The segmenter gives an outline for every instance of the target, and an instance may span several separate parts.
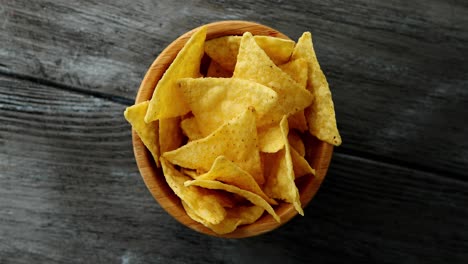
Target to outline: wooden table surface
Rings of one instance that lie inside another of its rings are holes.
[[[468,6],[466,1],[421,0],[411,1],[384,0],[334,1],[276,0],[174,1],[136,0],[100,1],[0,0],[0,263],[364,263],[468,263]],[[145,71],[164,47],[186,31],[205,23],[229,19],[256,21],[275,28],[296,40],[303,31],[312,31],[318,56],[331,87],[339,126],[344,144],[335,150],[329,172],[317,196],[305,210],[305,216],[296,218],[276,231],[249,239],[229,240],[204,236],[184,227],[173,219],[155,202],[142,181],[133,156],[130,127],[123,118],[123,110],[132,103]]]

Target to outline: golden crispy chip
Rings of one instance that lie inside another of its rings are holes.
[[[294,148],[290,148],[291,156],[295,178],[298,178],[310,174],[315,175],[315,171],[309,164],[306,159],[299,154]]]
[[[156,163],[157,167],[160,167],[159,158],[160,153],[158,135],[158,131],[159,127],[158,125],[158,121],[147,123],[144,122],[144,116],[146,112],[148,107],[149,101],[146,101],[126,108],[124,115],[126,119],[132,126],[135,130],[144,144],[148,149],[151,153]]]
[[[224,36],[206,41],[205,46],[205,51],[211,59],[219,63],[222,67],[230,72],[234,70],[236,64],[241,38],[240,36]],[[276,65],[282,64],[288,61],[292,53],[295,44],[293,41],[267,36],[255,36],[254,38],[256,42]]]
[[[244,112],[247,107],[254,107],[256,111],[256,115],[257,125],[260,126],[268,120],[266,114],[274,107],[278,99],[276,92],[269,88],[260,84],[251,81],[235,78],[185,78],[179,80],[179,88],[190,107],[200,130],[205,136],[211,133],[226,122]]]
[[[305,155],[305,147],[303,142],[301,138],[298,133],[293,130],[290,130],[288,134],[288,140],[292,148],[294,148],[303,158]]]
[[[259,47],[261,47],[273,62],[277,65],[283,64],[287,62],[290,58],[295,45],[294,41],[274,37],[266,36],[254,36],[254,40],[255,40]]]
[[[281,65],[278,67],[290,76],[298,83],[300,87],[306,88],[308,73],[307,61],[302,58],[297,59],[289,61],[289,62]],[[292,115],[288,118],[289,127],[292,129],[296,129],[303,132],[308,130],[307,122],[303,110],[302,110]]]
[[[279,124],[272,124],[267,126],[259,128],[258,129],[258,133],[259,147],[261,152],[272,153],[274,153],[278,151],[284,147],[284,142],[282,138],[281,128],[280,128]]]
[[[229,192],[234,193],[243,197],[250,201],[253,204],[261,207],[266,210],[270,214],[271,214],[276,221],[281,222],[279,217],[269,203],[255,193],[244,190],[232,185],[221,183],[223,182],[208,180],[200,180],[196,179],[198,180],[193,180],[185,182],[185,186],[197,186],[205,188],[219,190],[223,190]]]
[[[290,115],[300,111],[309,106],[313,99],[311,93],[297,84],[291,77],[275,65],[265,53],[256,43],[250,33],[246,31],[242,38],[239,50],[238,59],[234,72],[233,77],[245,79],[257,82],[271,88],[278,93],[278,100],[277,107],[273,108],[269,113],[269,118],[272,123],[280,121],[283,115]]]
[[[232,72],[236,63],[236,59],[239,47],[240,42],[239,37],[231,36],[224,36],[226,37],[221,37],[209,40],[205,42],[205,46],[204,48],[207,55],[225,69]]]
[[[307,62],[304,58],[300,58],[298,59],[292,60],[284,64],[277,66],[286,73],[301,87],[306,88],[308,75],[308,67]]]
[[[212,224],[219,224],[226,216],[226,211],[220,203],[216,196],[213,195],[206,189],[194,186],[190,187],[184,186],[184,182],[191,180],[189,177],[182,174],[177,170],[165,159],[161,156],[160,161],[163,169],[163,173],[168,184],[175,194],[191,208],[198,215],[206,221]]]
[[[295,59],[304,58],[308,63],[308,69],[309,75],[307,83],[307,88],[314,96],[314,100],[312,104],[305,112],[309,127],[309,132],[321,140],[337,146],[341,145],[341,137],[337,128],[333,101],[330,89],[327,81],[319,65],[315,52],[313,48],[312,39],[310,32],[305,32],[298,41],[294,50],[292,57],[293,61]]]
[[[180,124],[183,134],[187,136],[190,142],[191,141],[196,140],[204,137],[198,126],[198,124],[194,117],[188,117],[190,118],[183,119]]]
[[[198,77],[199,75],[201,59],[204,53],[204,45],[207,29],[206,27],[202,27],[198,31],[194,33],[176,57],[157,84],[150,102],[145,118],[145,123],[163,118],[167,118],[176,117],[187,113],[190,111],[189,107],[184,100],[179,100],[176,98],[182,98],[182,95],[177,87],[176,81],[180,78],[189,77]]]
[[[255,119],[255,109],[247,109],[242,114],[232,120],[227,122],[205,138],[193,141],[173,151],[164,153],[163,156],[173,163],[185,168],[195,169],[203,171],[208,171],[217,157],[223,155],[230,160],[236,163],[243,169],[252,175],[259,184],[263,184],[264,180],[260,160]]]
[[[264,199],[272,205],[276,205],[278,203],[273,199],[272,199],[265,194],[255,180],[250,174],[239,167],[239,166],[227,159],[223,156],[218,156],[214,162],[209,172],[196,177],[197,180],[214,180],[218,181],[238,187],[238,188],[252,192],[258,195]]]
[[[266,176],[266,182],[264,188],[264,192],[270,197],[284,200],[289,203],[292,203],[299,214],[304,215],[301,205],[299,193],[294,181],[295,178],[290,150],[290,146],[287,140],[288,132],[288,127],[287,118],[284,116],[280,123],[282,134],[282,138],[285,143],[285,148],[284,148],[275,154],[276,161],[272,162],[273,166],[270,170],[270,174]]]
[[[263,207],[252,205],[254,206],[238,206],[227,210],[227,215],[224,220],[220,223],[215,225],[209,223],[205,221],[200,217],[186,204],[182,202],[183,206],[186,211],[188,216],[194,220],[204,225],[209,228],[213,231],[218,234],[225,234],[233,232],[239,225],[249,224],[253,223],[261,217],[264,211]]]
[[[183,137],[182,133],[180,129],[180,117],[173,118],[164,118],[159,120],[159,135],[160,153],[162,154],[168,151],[174,150],[181,146],[183,141]]]
[[[232,77],[232,71],[229,71],[223,68],[220,64],[213,60],[211,60],[210,64],[209,64],[207,72],[206,77],[218,77],[227,78]]]
[[[182,173],[185,175],[186,175],[192,178],[193,179],[195,179],[201,175],[200,173],[199,173],[195,170],[188,169],[184,168],[181,168],[180,171]]]

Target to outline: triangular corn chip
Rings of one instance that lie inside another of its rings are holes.
[[[161,157],[160,161],[163,169],[163,173],[168,184],[177,196],[183,201],[199,216],[211,224],[218,224],[226,217],[226,210],[224,209],[215,195],[211,195],[210,191],[200,187],[192,186],[192,188],[188,188],[183,184],[187,181],[191,180],[191,178],[182,174],[177,170],[165,159]]]
[[[306,88],[308,76],[308,66],[307,61],[303,58],[298,58],[300,59],[295,59],[288,62],[284,64],[277,66],[286,73],[301,87]]]
[[[258,46],[263,49],[270,59],[277,65],[283,64],[287,62],[290,58],[295,45],[294,41],[268,36],[260,36],[258,35],[253,37]]]
[[[282,137],[281,129],[278,123],[274,124],[258,128],[258,133],[259,147],[261,152],[272,153],[278,152],[278,151],[284,147],[284,141]]]
[[[161,154],[176,149],[181,146],[183,141],[183,137],[182,133],[180,129],[180,117],[176,117],[174,118],[164,118],[159,120],[159,138],[160,150]]]
[[[261,207],[265,209],[268,213],[272,215],[277,222],[281,222],[279,217],[269,203],[261,197],[254,193],[249,191],[243,190],[235,186],[222,183],[223,182],[208,180],[200,180],[196,179],[198,180],[193,180],[185,182],[185,186],[197,186],[205,188],[219,190],[223,190],[229,192],[234,193],[243,197],[250,201],[253,204]]]
[[[197,140],[198,139],[203,138],[203,135],[198,126],[198,124],[194,117],[190,117],[181,121],[180,126],[182,130],[183,134],[184,134],[188,137],[189,141]]]
[[[194,179],[198,178],[201,174],[199,173],[195,170],[183,168],[180,169],[180,170],[183,174],[188,176],[192,178],[193,179]]]
[[[286,73],[301,87],[306,88],[308,73],[307,61],[302,58],[297,59],[289,61],[289,62],[278,66]],[[292,129],[296,129],[303,132],[308,130],[307,122],[303,110],[302,110],[292,115],[288,118],[289,127]]]
[[[188,106],[182,98],[182,95],[177,87],[176,81],[180,78],[193,77],[198,77],[200,74],[200,65],[201,59],[204,53],[204,45],[207,29],[206,27],[202,27],[198,31],[194,33],[176,57],[157,84],[150,102],[145,118],[145,123],[163,118],[167,118],[176,117],[188,113],[190,110]]]
[[[272,205],[276,205],[278,203],[276,201],[268,197],[261,189],[253,177],[234,163],[227,159],[223,156],[219,156],[214,162],[209,172],[196,177],[197,180],[214,180],[218,181],[238,187],[238,188],[252,192],[258,195],[264,199]]]
[[[144,122],[144,116],[147,110],[150,101],[145,101],[140,103],[126,108],[124,115],[126,119],[132,126],[135,130],[144,144],[148,149],[151,153],[156,163],[157,167],[160,167],[159,159],[160,153],[158,134],[158,121],[147,123]]]
[[[265,193],[270,197],[280,199],[293,204],[295,209],[297,210],[299,214],[304,215],[301,205],[299,193],[294,181],[295,178],[290,150],[290,146],[287,139],[288,133],[288,126],[287,119],[285,116],[281,121],[280,125],[282,133],[282,137],[285,143],[285,148],[284,148],[275,154],[276,160],[273,164],[273,166],[270,170],[270,174],[266,176],[266,182],[264,188]]]
[[[265,210],[262,207],[254,205],[252,206],[238,206],[227,210],[227,215],[224,220],[220,223],[215,225],[209,223],[202,218],[197,215],[186,203],[182,202],[182,204],[188,215],[194,220],[204,225],[209,228],[216,233],[220,235],[230,233],[232,232],[240,225],[250,224],[253,223],[260,218]]]
[[[244,112],[247,107],[254,107],[256,111],[257,121],[257,126],[261,126],[268,121],[266,115],[271,108],[275,107],[278,99],[276,92],[269,88],[260,84],[251,81],[235,78],[185,78],[179,80],[179,88],[182,92],[184,97],[197,121],[199,128],[204,136],[211,133],[226,122]]]
[[[293,165],[294,174],[296,179],[303,176],[308,175],[310,174],[315,175],[315,171],[309,164],[306,159],[299,154],[294,148],[290,148],[291,157]]]
[[[290,115],[300,111],[309,106],[313,99],[311,93],[297,84],[293,79],[274,64],[262,49],[258,46],[249,32],[245,32],[242,38],[239,50],[238,59],[234,72],[233,77],[245,79],[257,82],[271,88],[278,93],[278,105],[270,111],[269,118],[273,123],[281,120],[284,115]]]
[[[205,46],[205,51],[211,59],[215,61],[228,71],[232,72],[234,69],[236,64],[241,38],[240,36],[224,36],[206,41]],[[282,64],[288,61],[292,53],[295,44],[293,41],[269,36],[255,36],[254,38],[257,43],[276,65]]]
[[[308,63],[308,67],[309,75],[307,83],[307,88],[314,96],[314,100],[310,107],[305,112],[309,127],[309,132],[321,140],[337,146],[341,145],[341,137],[337,128],[333,101],[330,89],[327,81],[319,65],[315,52],[313,48],[312,39],[310,32],[305,32],[298,41],[294,50],[292,57],[293,61],[295,59],[304,58]]]
[[[198,140],[192,141],[176,150],[164,153],[163,156],[173,163],[185,168],[201,170],[206,172],[210,169],[214,161],[218,156],[223,155],[230,160],[234,162],[254,177],[258,184],[262,184],[264,181],[260,160],[255,119],[255,109],[246,109],[242,114],[220,127],[211,134],[204,138]]]

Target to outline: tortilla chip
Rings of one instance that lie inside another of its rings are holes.
[[[273,205],[277,205],[277,202],[266,195],[261,189],[253,177],[234,163],[227,159],[223,156],[219,156],[214,162],[209,172],[206,173],[195,178],[198,180],[214,180],[218,181],[238,187],[238,188],[252,192],[258,195],[264,199],[268,202]]]
[[[284,142],[282,138],[282,133],[279,124],[274,124],[267,126],[259,128],[258,127],[258,131],[259,147],[261,152],[272,153],[274,153],[278,151],[284,147]]]
[[[209,223],[200,217],[186,204],[182,202],[184,208],[189,216],[194,220],[204,225],[209,228],[216,233],[221,235],[233,232],[238,226],[253,223],[259,219],[262,215],[265,210],[261,207],[253,205],[254,206],[238,206],[227,210],[227,215],[224,220],[220,223],[215,225]]]
[[[150,101],[145,101],[140,103],[126,108],[124,115],[126,119],[133,127],[145,146],[146,146],[151,153],[156,163],[157,167],[160,167],[159,159],[160,153],[158,134],[159,126],[157,121],[146,123],[144,121],[144,116],[147,110]]]
[[[161,154],[176,149],[182,145],[183,141],[183,137],[182,133],[180,129],[180,117],[176,117],[174,118],[164,118],[159,120],[159,138],[160,150]]]
[[[255,119],[255,109],[247,109],[242,114],[221,126],[211,134],[202,139],[192,141],[176,150],[164,153],[163,156],[173,163],[182,167],[192,169],[196,169],[202,171],[208,171],[217,157],[223,155],[228,159],[234,162],[254,177],[258,184],[262,184],[264,181],[260,160]]]
[[[337,146],[341,144],[342,140],[337,127],[333,102],[331,92],[327,80],[320,67],[315,52],[313,48],[312,39],[310,32],[305,32],[298,41],[294,50],[292,57],[293,60],[303,58],[307,60],[309,76],[307,83],[307,88],[314,96],[314,100],[310,107],[305,112],[309,127],[309,132],[321,140]]]
[[[225,123],[243,112],[249,107],[254,107],[256,111],[257,126],[267,122],[270,118],[266,115],[276,104],[278,99],[277,95],[272,89],[257,83],[251,81],[235,78],[185,78],[179,80],[179,88],[182,92],[186,101],[189,105],[203,135],[208,135]]]
[[[296,179],[303,176],[308,175],[315,175],[315,171],[309,164],[306,159],[299,154],[294,148],[290,148],[291,157],[293,166],[294,174]]]
[[[286,73],[301,87],[306,88],[308,76],[308,65],[306,60],[302,58],[297,58],[299,59],[292,60],[284,64],[277,66]]]
[[[243,190],[235,186],[222,183],[223,182],[208,180],[197,180],[199,179],[185,182],[185,186],[197,186],[205,188],[219,190],[223,190],[229,192],[234,193],[243,197],[250,201],[253,204],[261,207],[266,210],[270,214],[271,214],[276,221],[279,222],[281,221],[279,216],[276,213],[269,203],[255,193]]]
[[[193,179],[194,179],[198,178],[201,174],[199,173],[195,170],[188,169],[184,168],[180,168],[180,172],[185,175],[191,177]]]
[[[176,81],[180,78],[189,77],[198,77],[200,74],[200,65],[201,59],[204,53],[204,45],[207,29],[206,27],[202,27],[198,31],[194,33],[176,57],[157,84],[150,102],[144,121],[148,123],[152,121],[164,118],[170,118],[180,116],[189,112],[190,111],[189,107],[182,98],[182,94],[177,87]]]
[[[289,61],[290,62],[280,65],[279,68],[281,69],[291,77],[301,87],[306,88],[308,73],[307,61],[302,58],[297,59]],[[295,113],[288,118],[288,121],[290,129],[296,129],[303,132],[308,130],[307,122],[303,110]]]
[[[256,35],[258,36],[254,36],[254,40],[255,40],[259,47],[261,47],[271,60],[277,65],[283,64],[287,62],[290,58],[295,45],[294,41],[268,36],[262,36]]]
[[[225,36],[206,41],[205,46],[205,51],[211,59],[215,61],[228,71],[233,72],[236,64],[241,38],[240,36]],[[255,36],[254,38],[256,42],[276,65],[282,64],[288,61],[292,53],[295,44],[293,41],[269,36]]]
[[[199,216],[211,224],[218,224],[225,218],[227,213],[220,203],[216,196],[211,195],[210,191],[200,187],[192,186],[191,187],[184,186],[184,182],[192,180],[189,177],[182,174],[178,171],[165,159],[161,156],[160,161],[162,166],[165,179],[170,187],[179,198],[183,201]]]
[[[242,38],[239,50],[238,59],[234,72],[233,77],[245,79],[260,83],[271,88],[278,93],[278,102],[277,107],[273,108],[269,113],[269,119],[274,123],[280,121],[284,115],[290,115],[300,111],[309,106],[313,99],[311,93],[297,84],[291,77],[275,65],[265,53],[256,43],[250,33],[246,31]]]
[[[180,124],[180,126],[184,135],[186,135],[189,140],[190,141],[191,141],[203,138],[203,135],[198,126],[198,124],[195,118],[196,117],[188,117],[190,118],[183,119]]]
[[[285,116],[281,121],[280,125],[282,133],[282,137],[285,143],[285,148],[284,148],[275,154],[275,162],[272,162],[273,166],[270,170],[270,174],[266,176],[266,182],[264,188],[264,192],[270,197],[283,200],[289,203],[292,203],[299,214],[304,215],[300,200],[299,192],[294,181],[295,178],[290,150],[290,146],[287,140],[288,132],[288,126],[287,119]]]

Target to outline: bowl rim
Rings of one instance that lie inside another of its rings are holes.
[[[281,219],[281,223],[276,222],[270,214],[265,214],[253,224],[241,226],[231,233],[220,235],[201,224],[193,220],[185,213],[180,200],[169,187],[165,180],[161,169],[157,167],[151,154],[132,127],[132,141],[135,158],[141,175],[149,191],[162,208],[182,224],[198,232],[213,236],[227,238],[242,238],[254,236],[269,232],[285,224],[298,214],[291,204],[281,203],[275,210]],[[327,172],[333,153],[333,145],[318,140],[312,136],[308,135],[304,138],[306,149],[306,158],[317,173],[315,177],[311,176],[314,180],[306,181],[300,187],[300,200],[304,209],[317,192]],[[201,26],[189,31],[180,36],[168,45],[157,57],[148,69],[142,81],[135,99],[135,104],[151,99],[157,83],[191,35],[198,30]],[[286,39],[291,39],[282,33],[270,27],[255,22],[236,20],[227,20],[204,24],[207,28],[207,40],[228,35],[241,35],[248,30],[254,35],[272,36]]]

